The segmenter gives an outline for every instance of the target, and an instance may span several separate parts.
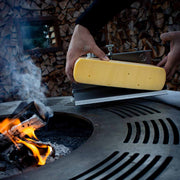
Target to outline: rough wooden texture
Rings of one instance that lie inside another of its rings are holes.
[[[12,137],[12,139],[17,136],[18,137],[22,138],[27,134],[23,132],[25,131],[24,130],[28,128],[29,127],[31,127],[34,131],[37,130],[42,127],[46,125],[46,122],[42,121],[38,116],[34,115],[32,117],[28,119],[17,125],[14,125],[11,129],[3,131],[4,132],[0,132],[2,133],[6,136],[8,137]],[[2,136],[0,136],[0,142],[3,139],[7,139]]]
[[[163,44],[160,38],[160,35],[165,32],[174,31],[180,31],[180,13],[177,7],[180,7],[180,3],[176,0],[168,0],[164,1],[160,0],[153,0],[149,7],[141,5],[138,1],[133,3],[130,8],[122,10],[118,15],[114,17],[113,21],[109,22],[107,26],[108,38],[108,42],[115,44],[114,52],[119,52],[139,50],[150,49],[152,50],[152,60],[153,64],[156,64],[165,57],[169,51],[169,44]],[[167,89],[176,90],[180,90],[180,67],[179,67],[172,80],[166,83]]]
[[[18,136],[22,138],[27,134],[24,133],[24,129],[29,128],[27,127],[32,127],[30,128],[34,129],[34,131],[37,130],[42,127],[46,125],[46,122],[42,121],[38,116],[34,115],[32,117],[22,122],[22,123],[12,127],[7,133],[8,133],[8,135],[14,136]],[[5,134],[6,136],[6,133]]]
[[[21,99],[17,89],[24,85],[20,85],[16,87],[17,88],[12,87],[14,83],[13,78],[13,72],[19,72],[26,71],[22,65],[22,61],[19,57],[19,54],[21,54],[21,50],[18,46],[18,34],[15,21],[13,21],[17,18],[37,17],[42,16],[54,16],[58,19],[57,23],[59,27],[59,31],[62,45],[61,50],[56,52],[48,52],[43,54],[39,53],[35,53],[32,55],[26,55],[26,60],[32,60],[36,66],[40,68],[41,72],[42,79],[42,83],[46,89],[45,96],[62,96],[71,95],[71,83],[67,78],[65,74],[65,59],[67,50],[75,24],[76,18],[90,5],[90,0],[82,0],[78,1],[70,0],[64,0],[60,1],[56,0],[48,1],[50,0],[23,0],[25,1],[14,0],[10,1],[0,0],[0,64],[0,102],[9,101],[14,100]],[[14,63],[17,65],[13,67]]]
[[[8,130],[2,130],[4,131],[0,133],[0,152],[2,152],[11,146],[12,142],[11,139],[11,137],[14,141],[16,137],[21,138],[21,139],[25,137],[23,136],[26,136],[26,132],[25,134],[24,130],[27,130],[28,127],[31,127],[34,131],[37,130],[46,125],[46,122],[45,122],[38,117],[38,116],[34,114],[31,118],[27,119],[21,123],[17,125],[12,126],[12,128]]]

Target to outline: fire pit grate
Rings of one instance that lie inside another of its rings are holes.
[[[74,180],[81,180],[100,179],[104,180],[112,178],[113,179],[125,179],[128,175],[129,179],[138,179],[142,177],[147,179],[153,179],[157,177],[169,164],[173,158],[172,156],[163,157],[162,155],[151,156],[151,154],[146,154],[142,155],[138,153],[132,154],[126,152],[122,154],[117,150],[108,157],[93,167],[71,179]],[[110,107],[104,108],[105,111],[111,112],[117,115],[123,119],[128,119],[126,124],[127,126],[127,134],[123,142],[128,144],[132,143],[137,144],[160,144],[179,145],[179,135],[178,128],[171,118],[166,118],[162,119],[141,121],[137,121],[131,120],[135,117],[139,117],[148,116],[156,114],[161,114],[161,111],[155,109],[151,107],[144,105],[135,103],[133,104],[128,104],[126,103],[122,105],[117,105]],[[138,173],[135,171],[139,168]],[[147,174],[146,177],[143,175]]]
[[[120,106],[118,105],[108,108],[103,108],[106,110],[114,113],[118,115],[122,118],[126,118],[130,117],[130,118],[138,116],[147,115],[149,115],[157,113],[161,113],[160,111],[150,107],[144,105],[138,104],[134,103],[136,104],[125,104],[124,106]]]
[[[12,178],[20,180],[32,179],[39,176],[38,180],[48,179],[59,180],[57,179],[65,180],[69,179],[76,180],[81,180],[120,179],[135,179],[154,179],[165,180],[169,179],[178,180],[179,176],[180,157],[179,153],[180,147],[179,140],[180,136],[179,132],[180,124],[179,120],[180,114],[179,106],[175,106],[166,104],[161,101],[160,102],[149,99],[137,99],[115,102],[107,104],[95,105],[88,107],[74,107],[70,102],[68,98],[62,102],[51,107],[58,112],[58,109],[65,114],[70,114],[76,117],[79,116],[86,119],[93,127],[92,134],[86,142],[70,154],[40,168],[22,174]]]
[[[130,142],[134,143],[138,143],[141,141],[145,144],[149,142],[152,142],[153,144],[157,144],[161,142],[161,143],[166,144],[179,144],[179,134],[177,126],[174,123],[170,118],[165,118],[167,119],[162,119],[146,121],[130,123],[127,123],[128,132],[126,137],[124,141],[124,143],[128,143]],[[133,132],[131,131],[135,131],[135,137],[132,136]],[[150,127],[152,126],[153,128]],[[141,131],[144,130],[143,132]]]
[[[82,180],[84,179],[89,180],[97,178],[100,179],[104,180],[109,179],[113,177],[115,179],[120,179],[120,180],[125,178],[136,172],[136,171],[139,167],[139,172],[133,177],[129,178],[132,179],[139,179],[150,171],[153,173],[148,177],[145,179],[153,179],[159,175],[166,167],[170,162],[172,159],[172,157],[163,158],[159,156],[150,157],[150,154],[146,154],[142,156],[138,153],[132,154],[128,154],[130,153],[126,152],[122,154],[121,155],[119,151],[117,151],[113,153],[108,157],[101,162],[90,169],[79,175],[71,179],[72,180]],[[148,161],[148,164],[145,163]]]

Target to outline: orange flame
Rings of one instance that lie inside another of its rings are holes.
[[[35,134],[35,129],[32,127],[31,126],[22,128],[21,123],[22,122],[18,119],[13,119],[5,118],[0,124],[0,133],[4,134],[6,136],[15,144],[17,148],[19,148],[18,144],[23,144],[27,147],[32,151],[33,155],[37,160],[39,162],[36,164],[40,165],[44,165],[46,162],[47,157],[49,156],[52,151],[52,147],[48,145],[37,142],[38,139]],[[23,138],[19,138],[21,137],[15,135],[12,131],[13,128],[17,128],[17,131],[18,129],[20,133],[23,133]],[[43,148],[43,152],[42,150]],[[45,150],[45,154],[44,152]],[[25,137],[26,136],[28,137]],[[37,140],[34,140],[35,139]]]

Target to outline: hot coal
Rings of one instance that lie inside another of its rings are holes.
[[[46,133],[38,132],[37,131],[37,136],[44,142],[51,142],[52,146],[54,143],[58,144],[62,144],[66,147],[68,147],[70,151],[71,151],[79,147],[80,145],[86,141],[88,137],[78,136],[73,136],[63,135],[62,132],[61,132],[57,130],[53,130],[49,131],[46,131]]]
[[[7,150],[2,153],[1,157],[4,157],[1,159],[5,159],[3,160],[7,162],[7,163],[12,165],[20,170],[24,170],[23,169],[33,165],[36,165],[37,163],[36,159],[33,157],[32,153],[26,146],[22,145],[17,150],[17,148],[14,144],[10,146]]]
[[[7,166],[5,161],[0,161],[0,171],[6,171]]]
[[[5,136],[2,134],[0,134],[0,153],[1,153],[9,147],[12,143],[9,138]]]

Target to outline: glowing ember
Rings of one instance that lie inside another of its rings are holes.
[[[35,126],[28,126],[24,127],[24,124],[18,119],[11,119],[7,118],[0,122],[0,133],[1,133],[8,137],[16,146],[19,150],[19,144],[23,144],[24,145],[32,151],[34,157],[36,158],[38,166],[39,165],[44,165],[46,162],[47,157],[49,156],[52,151],[52,147],[48,145],[40,143],[37,141],[38,139],[35,134],[35,130],[36,130]]]

